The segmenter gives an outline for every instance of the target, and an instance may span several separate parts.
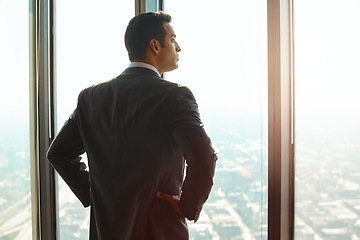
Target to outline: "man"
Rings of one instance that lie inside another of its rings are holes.
[[[188,231],[185,218],[196,221],[212,186],[216,157],[209,138],[203,129],[195,99],[188,88],[163,80],[161,74],[178,68],[178,54],[181,50],[175,39],[176,35],[170,23],[172,17],[162,12],[137,15],[130,21],[125,34],[125,43],[131,63],[129,67],[119,76],[109,81],[95,85],[84,90],[79,95],[77,107],[54,140],[48,151],[48,159],[86,208],[91,205],[90,239],[104,239],[108,240],[123,239],[134,239],[177,240],[188,239]],[[89,172],[79,156],[85,152],[88,156]],[[184,179],[185,160],[187,165]]]

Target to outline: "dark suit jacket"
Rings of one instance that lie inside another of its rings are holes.
[[[180,207],[186,218],[196,221],[212,186],[216,157],[209,138],[203,129],[195,99],[188,88],[163,80],[152,70],[137,67],[127,69],[119,76],[109,81],[95,85],[84,90],[79,95],[77,107],[54,140],[48,151],[48,159],[86,208],[91,205],[90,239],[114,240],[119,239],[136,239],[177,240],[188,239],[188,231],[185,218],[176,213],[167,202],[156,197],[158,191],[177,196],[182,191]],[[89,172],[79,156],[85,152],[88,157]],[[184,179],[185,160],[187,165]]]

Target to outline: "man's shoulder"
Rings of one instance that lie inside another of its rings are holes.
[[[136,87],[145,88],[161,91],[162,90],[169,93],[175,97],[176,96],[183,95],[181,96],[188,95],[193,96],[191,90],[186,86],[182,84],[170,81],[153,74],[143,74],[139,75],[131,73],[134,73],[138,71],[125,71],[117,76],[109,80],[97,83],[92,85],[85,88],[80,92],[79,97],[84,97],[96,95],[104,95],[107,91],[111,92],[116,91],[121,88],[124,89]],[[150,73],[154,71],[146,69],[150,71],[144,71]]]
[[[185,85],[177,83],[173,83],[173,88],[177,96],[178,95],[189,95],[193,97],[193,94],[191,90]]]
[[[85,88],[80,92],[79,96],[86,95],[90,94],[92,92],[96,91],[96,90],[105,86],[111,81],[112,81],[112,79],[107,81],[97,83],[89,86]]]
[[[118,80],[120,75],[118,76],[113,78],[109,80],[96,83],[87,87],[80,91],[78,98],[79,102],[82,98],[84,101],[88,101],[86,99],[90,98],[91,99],[98,97],[105,96],[111,92],[112,91],[111,88],[112,82],[117,81],[117,78]]]

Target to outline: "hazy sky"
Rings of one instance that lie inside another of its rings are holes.
[[[166,0],[164,9],[173,16],[173,25],[181,48],[179,66],[177,70],[166,74],[166,79],[184,84],[190,87],[197,99],[202,112],[224,114],[231,113],[245,116],[266,114],[267,104],[267,44],[266,1],[224,0],[220,4],[206,0],[191,1]],[[296,109],[298,118],[305,122],[313,117],[316,121],[323,116],[327,118],[326,124],[333,119],[341,123],[342,119],[359,119],[359,96],[358,92],[360,76],[360,31],[357,25],[360,21],[360,0],[347,0],[338,5],[336,0],[303,0],[295,2],[295,63]],[[56,3],[56,48],[58,99],[59,115],[69,115],[76,104],[76,99],[80,90],[89,85],[115,77],[129,64],[123,38],[127,23],[134,15],[133,1],[104,0],[101,5],[96,1],[77,1],[63,0]],[[0,24],[2,35],[0,47],[0,77],[2,85],[0,92],[1,103],[0,108],[3,117],[16,116],[28,110],[28,1],[20,1],[0,0]]]

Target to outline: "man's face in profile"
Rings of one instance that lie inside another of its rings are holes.
[[[164,48],[160,48],[158,57],[159,59],[159,65],[162,73],[171,71],[177,68],[178,66],[179,54],[177,53],[181,51],[181,49],[175,39],[176,37],[174,30],[170,24],[171,23],[165,22],[163,25],[166,31],[166,34],[164,38],[164,42],[165,46]]]

